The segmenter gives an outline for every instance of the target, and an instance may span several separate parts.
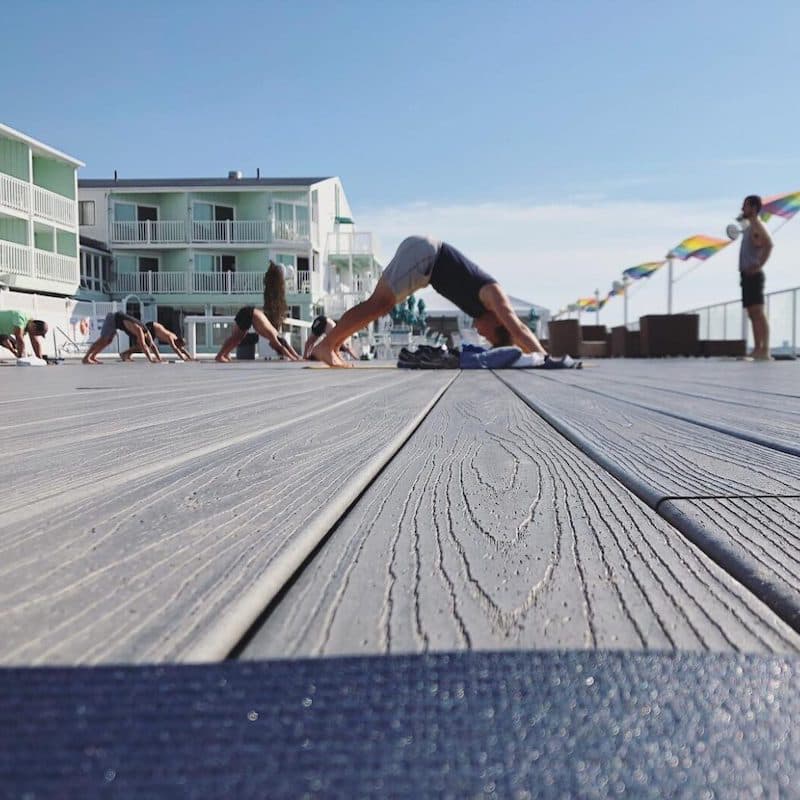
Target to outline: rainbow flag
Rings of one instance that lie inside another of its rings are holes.
[[[767,221],[774,215],[782,217],[788,220],[792,218],[800,209],[800,191],[767,198],[763,203],[760,215],[762,220]]]
[[[623,271],[623,275],[628,277],[633,280],[637,280],[643,278],[648,277],[666,263],[664,259],[663,261],[651,262],[647,262],[628,268]]]
[[[719,239],[702,235],[695,235],[684,240],[669,252],[668,258],[673,257],[682,260],[686,260],[691,257],[705,260],[730,244],[732,240],[724,239]]]

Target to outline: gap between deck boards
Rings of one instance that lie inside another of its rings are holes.
[[[798,499],[796,494],[764,494],[760,495],[664,497],[645,481],[639,478],[604,454],[571,424],[559,418],[521,391],[503,376],[493,371],[494,376],[554,429],[654,510],[681,535],[697,547],[795,630],[800,633],[800,605],[795,594],[780,580],[773,584],[766,581],[737,551],[680,510],[674,503],[681,501],[724,500],[785,500]],[[590,388],[568,384],[573,387],[685,422],[716,430],[726,435],[736,435],[707,424],[700,423],[673,413],[661,411],[638,403],[620,399]],[[769,447],[762,442],[755,443]],[[556,383],[561,382],[545,378]]]

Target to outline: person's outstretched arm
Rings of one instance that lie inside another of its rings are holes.
[[[308,338],[304,347],[303,354],[303,359],[308,359],[310,355],[312,350],[316,343],[318,338],[315,334],[311,333]]]
[[[13,330],[13,334],[16,346],[16,354],[18,358],[24,358],[26,354],[26,347],[24,337],[24,330],[20,327],[15,327]]]
[[[159,351],[148,334],[147,336],[142,328],[138,328],[137,331],[136,336],[139,347],[151,363],[160,363],[162,360]]]
[[[276,329],[264,313],[256,309],[253,316],[253,326],[257,333],[268,340],[272,348],[280,355],[292,360],[299,360],[299,356],[288,344],[288,342],[282,341]]]
[[[509,333],[512,343],[520,348],[524,353],[537,352],[544,354],[547,353],[537,338],[522,322],[514,311],[506,294],[497,283],[486,284],[480,291],[479,297],[486,309],[494,314]]]

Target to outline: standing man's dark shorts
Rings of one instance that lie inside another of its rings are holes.
[[[253,306],[245,306],[240,309],[234,317],[234,321],[238,328],[245,333],[249,331],[253,324],[254,308]]]
[[[740,283],[742,290],[742,304],[745,309],[752,306],[764,305],[765,301],[764,297],[765,277],[764,272],[760,270],[750,275],[741,274]]]

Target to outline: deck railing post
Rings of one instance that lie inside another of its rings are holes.
[[[793,356],[797,354],[797,300],[798,290],[794,289],[792,297],[792,351]]]

